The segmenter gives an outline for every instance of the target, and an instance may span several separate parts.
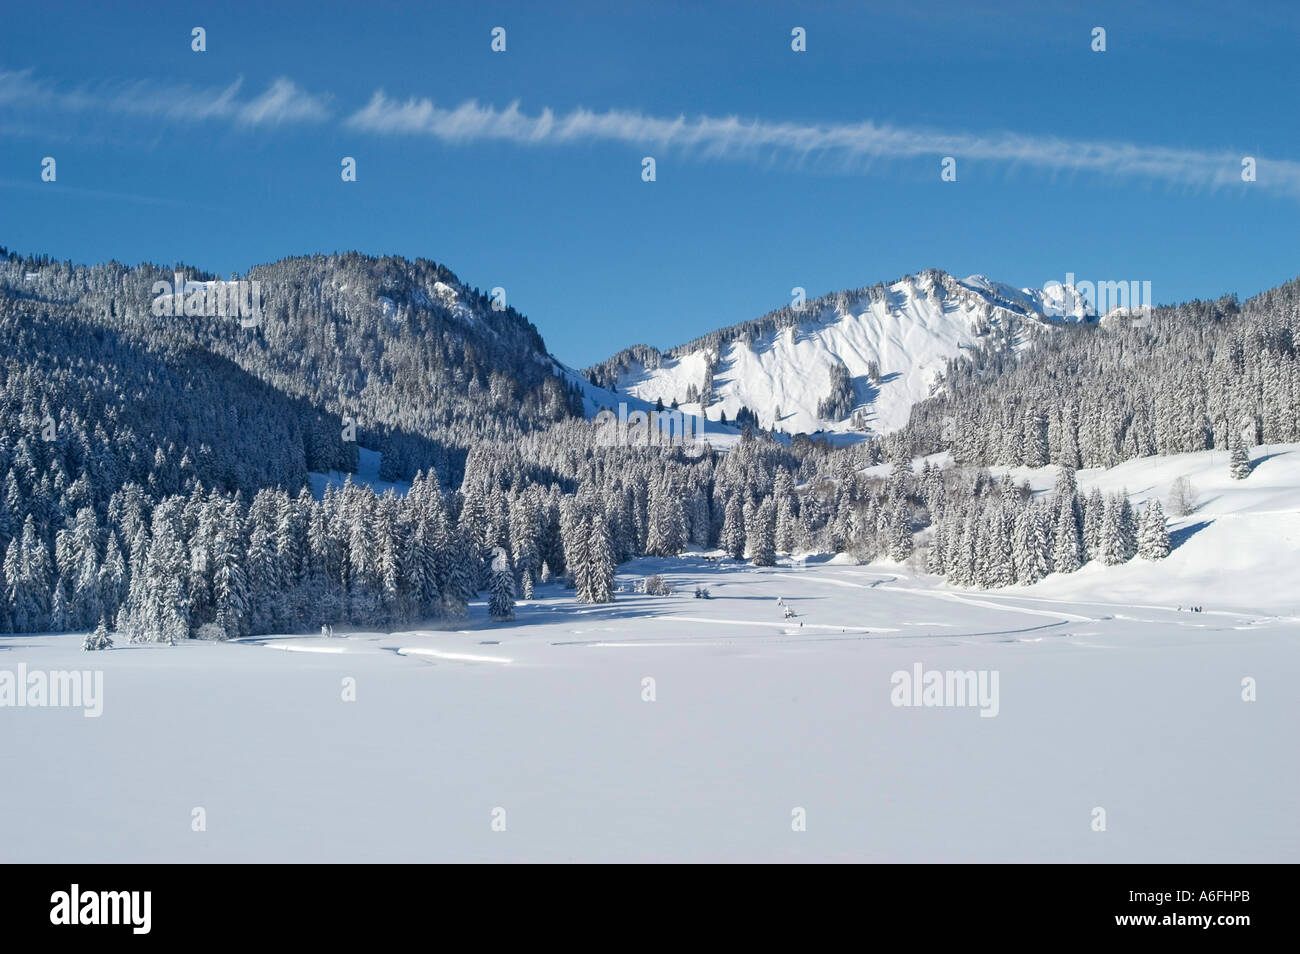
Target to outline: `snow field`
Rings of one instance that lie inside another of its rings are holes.
[[[1300,772],[1286,753],[1300,712],[1298,621],[948,590],[889,566],[859,567],[820,562],[766,569],[690,557],[629,563],[618,579],[663,572],[678,589],[671,597],[620,594],[615,604],[582,607],[557,585],[540,586],[540,601],[519,604],[516,624],[491,624],[481,603],[452,629],[255,638],[235,643],[131,646],[88,655],[75,635],[4,638],[0,667],[100,668],[105,672],[104,713],[96,720],[62,709],[0,709],[10,771],[0,818],[0,857],[7,861],[472,860],[1294,861],[1300,858]],[[893,706],[891,678],[919,664],[927,670],[997,671],[999,714],[983,719],[975,709]],[[1258,680],[1258,701],[1242,701],[1242,678]],[[206,811],[206,831],[190,830],[195,806]],[[1096,807],[1106,809],[1107,830],[1091,829]],[[495,809],[505,809],[506,831],[492,830]],[[806,814],[806,831],[791,830],[796,808]],[[713,598],[690,598],[701,582]],[[777,597],[798,615],[784,620]]]

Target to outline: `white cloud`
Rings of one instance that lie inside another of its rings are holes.
[[[873,161],[952,156],[962,160],[1022,166],[1049,172],[1086,173],[1125,178],[1140,178],[1199,188],[1212,188],[1240,183],[1242,153],[1149,146],[1119,141],[1079,140],[1010,132],[949,132],[866,121],[855,123],[806,123],[705,116],[658,117],[622,110],[592,111],[580,108],[559,116],[548,108],[529,116],[516,102],[501,110],[471,100],[451,109],[438,107],[428,98],[395,101],[378,91],[367,105],[347,118],[346,125],[354,130],[385,134],[421,134],[452,143],[503,141],[523,146],[605,141],[647,148],[676,149],[708,158],[821,160],[863,169]],[[1257,185],[1300,198],[1300,162],[1259,159]]]
[[[312,96],[298,89],[293,82],[285,78],[278,78],[264,93],[238,108],[237,119],[242,122],[257,125],[269,123],[324,120],[330,116],[323,97]]]
[[[17,106],[23,105],[38,106],[48,105],[53,97],[53,92],[46,83],[33,79],[31,70],[14,72],[10,71],[0,71],[0,105]]]
[[[873,162],[954,156],[959,161],[1031,169],[1050,174],[1081,173],[1120,179],[1140,179],[1199,190],[1240,184],[1243,154],[1228,149],[1199,150],[999,131],[955,132],[866,121],[850,123],[775,121],[727,116],[665,117],[618,109],[524,112],[517,101],[502,109],[470,100],[448,109],[427,98],[395,100],[378,90],[366,105],[343,120],[349,130],[368,133],[422,135],[455,145],[495,141],[526,147],[605,142],[680,153],[703,159],[825,163],[852,172],[866,170]],[[62,90],[26,71],[0,72],[0,106],[31,111],[92,112],[184,122],[215,120],[249,128],[330,120],[329,95],[308,93],[286,78],[278,78],[258,95],[244,94],[242,78],[218,89],[148,83],[100,84]],[[1300,199],[1300,162],[1258,158],[1256,187]]]
[[[247,126],[275,125],[287,122],[320,122],[329,118],[328,97],[308,94],[287,78],[277,78],[262,94],[241,98],[242,77],[223,88],[197,88],[183,85],[171,86],[140,82],[125,84],[98,84],[60,91],[47,82],[33,77],[31,71],[0,72],[0,103],[11,107],[74,112],[98,111],[113,115],[164,119],[177,122],[219,120]]]

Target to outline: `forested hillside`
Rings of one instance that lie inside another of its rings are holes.
[[[918,454],[950,448],[958,461],[977,464],[1107,466],[1134,457],[1228,447],[1236,435],[1249,444],[1300,440],[1300,283],[1297,279],[1240,304],[1233,296],[1153,309],[1148,318],[1136,320],[1126,317],[1094,326],[1070,328],[1017,355],[985,350],[949,363],[940,395],[915,407],[910,427],[900,436],[909,450]]]
[[[433,263],[345,256],[287,260],[249,273],[263,288],[262,324],[253,328],[221,317],[161,318],[150,307],[153,282],[172,277],[156,267],[79,267],[7,255],[0,262],[0,551],[4,556],[0,630],[27,632],[105,627],[136,641],[220,638],[348,623],[381,627],[460,615],[485,588],[500,619],[545,578],[564,579],[583,603],[615,600],[614,567],[626,559],[708,549],[768,567],[782,554],[818,552],[908,562],[967,587],[1028,583],[1087,563],[1164,558],[1171,544],[1159,500],[1136,510],[1123,493],[1080,492],[1072,473],[1137,457],[1227,446],[1234,477],[1248,478],[1250,444],[1300,440],[1300,370],[1296,350],[1300,283],[1291,283],[1239,306],[1232,298],[1156,310],[1150,318],[1061,328],[1018,350],[1000,333],[947,366],[938,396],[917,406],[907,428],[846,449],[750,427],[726,453],[611,435],[581,416],[577,391],[561,379],[534,328],[515,312],[499,310]],[[311,496],[308,472],[355,469],[358,444],[381,451],[384,474],[412,483],[404,496],[352,483]],[[1057,490],[1047,495],[988,472],[990,466],[1059,464]],[[916,471],[915,456],[950,451]]]
[[[112,333],[132,347],[174,353],[193,351],[223,358],[287,397],[296,398],[340,420],[337,444],[342,445],[342,417],[355,421],[357,443],[384,451],[385,477],[410,479],[417,470],[435,468],[445,481],[457,479],[468,449],[479,437],[510,437],[581,411],[572,390],[555,378],[542,339],[533,326],[513,309],[494,310],[488,297],[461,284],[447,268],[428,261],[346,255],[288,259],[253,269],[239,279],[260,284],[260,325],[245,328],[239,320],[217,316],[160,316],[153,314],[154,284],[180,273],[191,282],[221,278],[181,264],[169,270],[147,265],[128,267],[113,263],[88,267],[5,254],[0,249],[0,298],[14,308],[22,301],[83,324],[95,334]]]

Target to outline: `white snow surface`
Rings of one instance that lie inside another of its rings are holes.
[[[948,590],[895,567],[810,564],[762,569],[690,558],[630,564],[619,578],[662,571],[679,589],[669,598],[621,594],[613,605],[581,606],[556,585],[543,586],[513,624],[490,623],[481,602],[454,629],[263,637],[233,643],[127,646],[88,655],[75,635],[0,638],[0,668],[99,669],[104,673],[103,715],[89,719],[69,709],[1,709],[8,774],[0,814],[0,858],[7,862],[457,861],[1300,861],[1300,773],[1289,752],[1300,715],[1300,623],[1259,614],[1177,612],[1172,606],[1050,599]],[[891,701],[893,673],[925,669],[998,672],[999,714],[983,719],[976,708],[895,707]],[[1242,702],[1240,682],[1247,675],[1259,680],[1259,701]],[[1107,831],[1091,830],[1093,808],[1107,809]],[[206,831],[190,829],[195,807],[206,810]],[[806,812],[807,831],[791,830],[794,810]],[[697,582],[711,587],[711,600],[690,598]],[[355,680],[356,702],[342,701],[346,679]],[[505,809],[506,831],[491,829],[497,808]],[[655,701],[642,701],[646,678],[654,679]],[[785,620],[777,596],[798,615]]]

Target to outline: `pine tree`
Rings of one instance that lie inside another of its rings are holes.
[[[752,556],[752,546],[757,538],[757,517],[758,505],[754,499],[746,497],[742,510],[742,519],[741,524],[744,528],[745,543],[742,557]]]
[[[1048,453],[1046,438],[1046,423],[1040,414],[1035,411],[1028,414],[1025,418],[1025,430],[1023,436],[1021,454],[1021,463],[1029,467],[1040,467],[1047,463]]]
[[[9,625],[14,632],[25,632],[25,626],[20,617],[16,600],[22,591],[22,569],[19,540],[12,537],[7,545],[3,569],[4,595],[3,607],[9,612]]]
[[[771,499],[766,499],[757,509],[753,526],[749,528],[749,547],[754,566],[774,566],[776,562],[776,549],[775,545],[776,529],[776,518],[775,505]]]
[[[245,577],[248,604],[251,616],[251,627],[254,632],[263,632],[272,625],[274,604],[278,604],[275,558],[274,551],[265,527],[260,522],[255,524],[250,532],[246,556]]]
[[[954,559],[948,560],[950,579],[959,585],[972,586],[977,584],[977,552],[978,534],[975,515],[972,507],[968,505],[959,533],[954,534]]]
[[[1138,555],[1147,560],[1163,559],[1169,555],[1171,543],[1165,515],[1158,499],[1152,498],[1143,509],[1138,546]]]
[[[1043,521],[1045,511],[1043,507],[1034,505],[1020,507],[1015,519],[1013,558],[1017,582],[1021,584],[1031,584],[1043,578],[1049,571],[1049,544]]]
[[[611,550],[608,527],[603,518],[593,515],[589,524],[587,555],[587,577],[586,600],[580,594],[579,599],[584,602],[595,603],[613,602],[614,595],[615,566]]]
[[[395,494],[390,490],[380,497],[375,510],[375,522],[372,528],[376,556],[380,598],[385,620],[391,623],[398,614],[402,580],[401,555],[403,545],[396,513],[397,503]]]
[[[585,514],[581,512],[575,499],[567,496],[562,502],[560,509],[560,532],[563,566],[557,570],[567,576],[572,575],[576,580],[578,566],[585,559],[584,555],[587,545]]]
[[[691,524],[691,541],[696,547],[706,548],[710,545],[712,528],[709,504],[707,496],[702,489],[697,489],[693,495],[692,500],[693,513]]]
[[[721,546],[733,559],[744,559],[746,540],[745,527],[741,497],[740,493],[734,493],[728,498],[725,510],[725,519],[721,534]]]
[[[131,546],[130,575],[127,598],[119,610],[116,629],[133,644],[148,640],[149,606],[157,597],[149,586],[148,563],[149,538],[147,528],[141,523],[135,533]]]
[[[65,588],[61,583],[55,583],[50,614],[50,628],[56,632],[66,632],[72,629],[74,625],[71,611]]]
[[[566,551],[566,563],[573,578],[576,598],[579,602],[590,603],[596,601],[593,595],[595,588],[591,548],[591,523],[586,517],[579,517],[573,531],[574,537],[571,548]]]
[[[510,533],[514,564],[522,578],[526,572],[531,580],[539,563],[539,531],[537,513],[530,497],[524,496],[517,499],[510,508]]]
[[[665,482],[656,482],[651,489],[645,554],[660,557],[675,556],[683,550],[687,542],[684,517],[681,504]]]
[[[218,532],[213,545],[213,563],[214,567],[213,590],[215,609],[215,621],[227,638],[236,638],[244,635],[248,610],[248,598],[246,578],[235,546],[224,532]]]
[[[187,587],[189,563],[186,558],[182,536],[181,513],[184,499],[173,496],[165,499],[154,512],[152,536],[146,570],[147,586],[152,598],[145,606],[145,637],[172,645],[190,635],[190,599]]]
[[[1063,506],[1068,502],[1072,504],[1077,493],[1076,475],[1073,468],[1062,465],[1058,472],[1054,489],[1054,496],[1057,506]]]
[[[73,573],[69,582],[68,594],[70,598],[69,609],[73,627],[89,629],[104,614],[100,596],[99,563],[97,553],[99,532],[95,513],[91,507],[82,507],[77,512],[72,543]]]
[[[981,585],[992,588],[998,588],[1012,585],[1015,581],[1015,570],[1013,560],[1013,521],[1006,504],[992,506],[986,516],[981,548],[984,561],[984,571],[980,579]]]
[[[408,496],[408,505],[402,512],[402,528],[399,534],[405,542],[401,568],[402,574],[401,586],[407,601],[406,612],[425,618],[438,615],[440,610],[439,563],[438,547],[435,541],[437,530],[432,508],[426,500],[423,484],[418,490],[413,486],[411,493],[413,500]]]
[[[92,633],[88,633],[83,643],[83,649],[87,651],[101,651],[113,648],[113,641],[109,633],[105,619],[101,618],[97,627]]]
[[[926,573],[941,576],[945,574],[945,560],[946,540],[950,525],[947,518],[942,518],[934,524],[926,553]]]
[[[672,555],[676,556],[685,550],[688,544],[687,524],[686,517],[682,502],[676,495],[669,493],[666,507],[664,539]]]
[[[1131,560],[1137,553],[1139,527],[1126,487],[1120,493],[1118,497],[1119,519],[1124,560]]]
[[[794,482],[789,471],[783,467],[778,470],[775,476],[772,496],[777,514],[775,545],[778,552],[787,553],[792,552],[796,545],[797,528],[796,513],[796,497],[794,491]]]
[[[1104,564],[1110,566],[1122,564],[1127,559],[1126,546],[1122,522],[1121,505],[1117,496],[1111,495],[1105,499],[1100,529],[1099,556]]]
[[[889,557],[896,562],[905,562],[914,552],[914,540],[909,524],[905,504],[899,499],[887,515],[885,529]]]
[[[453,556],[449,564],[448,581],[442,592],[444,611],[447,616],[458,618],[466,615],[469,601],[477,595],[471,561],[477,559],[477,545],[469,538],[467,530],[458,527],[453,536]]]
[[[1101,558],[1101,545],[1102,525],[1106,507],[1104,498],[1099,489],[1095,487],[1084,501],[1083,536],[1084,562]]]
[[[515,619],[514,584],[513,574],[504,548],[497,546],[491,566],[491,574],[489,605],[489,614],[492,619],[499,621],[507,621]]]
[[[1243,437],[1239,434],[1234,434],[1231,440],[1230,465],[1230,474],[1233,479],[1240,480],[1246,479],[1251,474],[1251,467],[1249,455]]]
[[[674,555],[666,538],[667,529],[666,494],[660,483],[656,481],[650,485],[650,494],[647,533],[645,551],[647,555],[661,557]]]
[[[38,546],[44,552],[44,546],[38,541],[33,516],[29,514],[25,519],[21,539],[16,536],[9,541],[4,564],[5,595],[14,632],[33,632],[45,629],[48,622],[45,606],[49,596],[50,579],[36,577],[37,564],[48,566],[48,553],[44,561],[34,560]]]
[[[1055,531],[1055,541],[1052,556],[1052,567],[1055,572],[1070,573],[1077,571],[1081,565],[1080,555],[1081,545],[1079,529],[1074,506],[1070,500],[1061,500]]]
[[[215,489],[205,502],[200,488],[197,484],[184,504],[184,511],[177,529],[179,549],[182,558],[188,553],[187,589],[192,617],[196,620],[210,619],[213,613],[212,579],[213,575],[212,550],[217,528],[217,520],[219,513],[219,499]]]
[[[103,616],[108,619],[114,619],[126,595],[127,569],[115,532],[110,532],[104,560],[100,568],[98,576],[99,598]]]

